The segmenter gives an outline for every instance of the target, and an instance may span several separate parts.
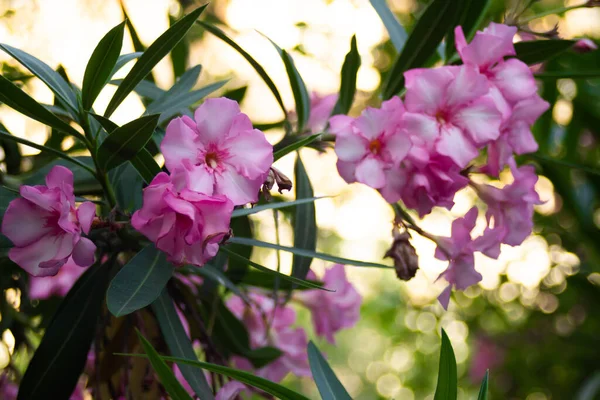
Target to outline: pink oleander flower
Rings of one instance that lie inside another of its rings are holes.
[[[40,300],[47,299],[52,296],[56,296],[63,297],[67,294],[74,284],[85,271],[85,269],[77,265],[71,257],[61,268],[55,276],[48,276],[30,277],[29,282],[29,295],[30,299],[36,299]]]
[[[488,185],[479,185],[475,186],[481,199],[487,204],[488,208],[486,215],[489,224],[494,226],[485,230],[484,235],[494,235],[498,243],[503,243],[513,246],[519,245],[532,233],[534,205],[542,203],[535,189],[535,185],[538,179],[533,166],[528,165],[517,168],[513,160],[511,164],[511,170],[513,174],[514,182],[501,189]]]
[[[452,288],[453,287],[459,290],[463,290],[470,286],[479,282],[482,278],[481,274],[474,269],[474,252],[478,251],[482,252],[491,257],[497,258],[500,250],[499,245],[500,241],[497,235],[492,234],[481,236],[473,240],[471,236],[471,232],[475,226],[478,213],[477,207],[472,207],[464,217],[455,219],[452,224],[451,237],[442,237],[437,239],[438,245],[435,254],[435,258],[445,261],[449,261],[448,268],[437,278],[439,279],[443,277],[449,284],[447,288],[441,293],[438,299],[444,308],[447,309]]]
[[[405,100],[406,110],[403,119],[405,133],[413,138],[413,143],[430,153],[436,152],[449,158],[462,169],[478,155],[478,149],[489,142],[497,139],[500,133],[499,129],[502,121],[501,111],[497,108],[495,99],[489,92],[490,87],[486,78],[473,67],[465,66],[449,66],[432,69],[415,69],[405,72],[406,86],[407,90]]]
[[[513,103],[533,95],[537,89],[532,72],[526,64],[514,57],[504,61],[505,56],[512,56],[516,54],[513,43],[513,38],[518,28],[490,22],[490,25],[482,31],[476,33],[471,43],[467,44],[462,28],[458,26],[455,30],[455,42],[457,50],[465,65],[478,67],[480,73],[488,78],[493,87],[497,88],[509,102]]]
[[[510,116],[503,124],[501,128],[501,135],[497,140],[489,144],[488,149],[488,159],[485,171],[491,175],[498,176],[499,172],[513,159],[513,152],[520,155],[537,151],[538,145],[533,136],[531,131],[531,127],[540,116],[549,108],[549,104],[536,94],[530,97],[517,102],[512,109]]]
[[[233,206],[232,202],[226,197],[222,195],[211,196],[193,191],[187,184],[188,175],[183,170],[176,170],[170,175],[164,172],[159,173],[144,190],[143,197],[143,207],[134,213],[131,223],[133,227],[150,239],[157,247],[168,255],[168,260],[175,264],[179,265],[187,263],[199,266],[204,265],[208,260],[216,255],[220,243],[229,232],[229,224]]]
[[[504,358],[504,350],[497,344],[489,338],[482,336],[478,336],[476,340],[475,351],[472,358],[469,373],[469,377],[473,384],[480,384],[487,370],[491,370],[502,365]]]
[[[71,256],[75,263],[84,267],[93,264],[96,247],[93,242],[82,236],[82,232],[88,234],[96,211],[95,205],[90,202],[84,202],[77,209],[75,202],[72,171],[62,166],[56,166],[51,169],[46,178],[46,185],[28,186],[24,185],[19,188],[22,197],[11,201],[5,213],[2,223],[2,233],[12,241],[15,247],[11,248],[8,255],[10,259],[33,276],[46,276],[55,275]]]
[[[338,99],[338,94],[333,94],[322,96],[315,92],[312,92],[310,100],[311,102],[309,119],[306,125],[305,129],[313,133],[320,133],[325,129],[334,107]]]
[[[240,394],[248,389],[247,386],[237,381],[230,381],[224,385],[217,393],[214,400],[233,400],[237,399]]]
[[[326,338],[330,343],[335,344],[334,334],[343,329],[350,328],[356,324],[360,317],[360,310],[362,299],[360,295],[353,286],[347,279],[344,266],[340,264],[336,264],[325,272],[323,279],[324,287],[328,289],[335,290],[335,292],[329,292],[321,290],[311,290],[296,292],[295,297],[311,311],[313,323],[317,335]],[[316,279],[315,274],[310,270],[308,279]]]
[[[274,382],[280,382],[290,371],[298,376],[311,376],[306,350],[308,340],[305,331],[301,328],[291,327],[295,323],[296,313],[291,307],[283,305],[275,306],[274,300],[263,295],[253,292],[249,296],[255,306],[249,307],[236,295],[228,299],[227,306],[236,317],[242,321],[247,328],[250,338],[250,345],[252,349],[268,346],[276,347],[282,352],[281,356],[271,363],[255,371],[249,360],[238,356],[233,357],[234,364],[239,368],[255,372],[256,375]]]
[[[249,118],[241,112],[237,103],[226,98],[207,99],[195,112],[195,121],[186,116],[173,119],[167,127],[165,137],[160,146],[165,159],[165,165],[171,172],[182,167],[187,176],[186,182],[189,190],[212,195],[225,195],[237,206],[251,202],[257,202],[259,190],[266,179],[273,161],[273,149],[262,132],[253,128]]]
[[[585,53],[597,50],[598,46],[595,42],[590,39],[585,38],[583,39],[579,39],[573,46],[573,50],[579,53]]]
[[[16,383],[10,381],[7,375],[4,374],[0,376],[0,398],[4,400],[16,400],[18,395],[19,387]]]
[[[410,137],[401,132],[401,117],[404,111],[404,107],[399,97],[395,97],[383,103],[381,109],[368,108],[356,119],[341,114],[330,118],[331,132],[336,134],[335,151],[338,157],[337,167],[340,174],[348,183],[359,182],[376,189],[382,189],[386,187],[390,170],[398,168],[410,150],[411,144]],[[388,202],[394,202],[399,199],[399,195],[392,193],[382,193]]]

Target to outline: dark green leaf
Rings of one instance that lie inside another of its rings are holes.
[[[17,49],[5,44],[0,44],[0,48],[10,55],[18,61],[31,72],[41,80],[73,111],[77,112],[77,97],[68,82],[57,72],[45,63],[29,54],[21,50]]]
[[[111,281],[107,294],[107,305],[110,312],[114,315],[118,317],[129,314],[150,304],[157,298],[170,278],[174,267],[166,259],[166,255],[151,244],[143,249],[128,262]]]
[[[185,72],[187,68],[189,56],[189,41],[185,38],[181,41],[172,49],[170,56],[173,69],[173,73],[175,78],[182,76]],[[177,19],[169,14],[169,21],[171,26],[176,23]]]
[[[90,112],[89,115],[90,115],[100,123],[100,124],[106,131],[109,134],[115,130],[120,127],[109,119],[100,115],[95,114]]]
[[[524,41],[515,43],[516,57],[528,65],[536,64],[550,59],[571,48],[576,42],[572,40],[539,40],[535,41]]]
[[[263,211],[268,210],[272,210],[285,208],[313,202],[319,199],[325,198],[328,196],[324,196],[320,197],[314,197],[301,199],[287,202],[269,203],[256,206],[251,208],[247,208],[237,209],[233,211],[232,218],[250,215]]]
[[[407,33],[403,26],[402,26],[388,7],[385,0],[369,0],[378,14],[382,21],[397,52],[401,52],[408,37]]]
[[[285,387],[262,378],[258,377],[251,373],[215,364],[198,361],[191,361],[179,358],[171,357],[160,357],[164,360],[173,362],[186,364],[224,375],[241,382],[262,390],[274,396],[278,399],[285,400],[309,400],[309,399]],[[122,355],[135,356],[140,356],[142,355],[130,354],[124,354]]]
[[[139,339],[146,354],[152,366],[164,388],[173,400],[192,400],[188,393],[178,381],[173,372],[152,346],[136,328]]]
[[[158,121],[159,115],[154,115],[144,116],[114,130],[100,145],[97,152],[97,159],[100,167],[107,171],[135,157],[151,138]]]
[[[222,80],[206,86],[197,90],[171,97],[165,103],[160,115],[159,124],[161,124],[175,115],[180,114],[182,109],[185,109],[195,104],[210,94],[224,86],[229,80]]]
[[[147,114],[152,114],[159,113],[172,106],[172,98],[186,94],[195,86],[201,71],[202,66],[197,65],[184,73],[181,77],[169,90],[165,92],[158,98],[148,105],[145,112]]]
[[[90,110],[98,95],[109,79],[119,57],[123,41],[124,30],[125,22],[122,22],[107,33],[100,41],[94,50],[86,67],[83,80],[82,89],[82,103],[84,110]]]
[[[296,290],[312,290],[308,288],[297,287],[289,282],[285,281],[275,282],[280,279],[271,274],[256,270],[248,270],[239,284],[258,287],[272,290],[278,284],[280,290],[289,290],[293,288]],[[322,286],[321,282],[306,280],[313,283],[316,285]]]
[[[272,270],[254,262],[236,253],[235,253],[226,246],[222,246],[220,250],[227,254],[230,258],[237,259],[244,262],[253,267],[264,272],[269,273],[278,277],[282,279],[287,280],[298,285],[314,289],[318,289],[328,291],[332,291],[309,281],[304,280],[283,274],[274,270]]]
[[[147,98],[151,100],[155,100],[161,97],[165,92],[163,89],[159,88],[151,82],[147,80],[143,80],[139,82],[133,90],[140,96],[144,98]],[[109,84],[118,86],[122,84],[123,79],[114,79],[109,82]]]
[[[452,56],[456,53],[455,42],[454,27],[460,25],[462,26],[462,18],[466,17],[467,12],[470,6],[472,8],[473,6],[469,4],[472,0],[454,0],[454,6],[456,10],[452,15],[454,19],[452,25],[452,29],[449,29],[445,38],[444,44],[444,51],[440,52],[440,56],[445,60],[450,60]],[[481,0],[475,0],[478,4],[482,4],[485,2]]]
[[[360,261],[343,258],[317,252],[310,251],[293,247],[289,247],[261,241],[255,239],[240,237],[233,237],[229,239],[229,243],[243,245],[260,247],[289,252],[298,255],[311,258],[315,258],[336,263],[361,267],[372,267],[390,269],[394,267],[381,264]]]
[[[332,112],[332,115],[341,114],[347,114],[351,108],[354,98],[356,90],[356,83],[357,75],[361,62],[360,54],[358,52],[356,40],[354,35],[351,40],[351,47],[345,58],[341,72],[341,80],[338,100],[337,101]]]
[[[83,137],[80,133],[68,124],[59,118],[7,79],[0,74],[0,101],[8,106],[25,115],[44,124],[76,137]]]
[[[351,400],[350,396],[337,377],[319,350],[312,341],[310,341],[307,350],[311,371],[317,387],[321,396],[322,400]]]
[[[471,40],[481,25],[492,3],[492,0],[466,0],[464,10],[460,18],[459,23],[462,27],[467,40]],[[449,43],[450,46],[454,46],[454,43]]]
[[[162,293],[152,304],[157,320],[166,343],[169,348],[171,355],[195,361],[197,358],[190,339],[187,335],[170,297],[164,288]],[[203,374],[198,372],[192,367],[185,365],[180,365],[179,367],[183,375],[190,386],[199,398],[209,400],[214,399],[211,389]]]
[[[317,233],[315,203],[313,202],[296,206],[294,221],[294,248],[314,252],[316,249]],[[314,194],[313,188],[299,154],[298,155],[295,166],[295,185],[296,199],[313,198]],[[294,253],[292,267],[292,276],[302,279],[305,279],[309,271],[312,261],[312,257],[306,257]]]
[[[307,145],[318,139],[321,134],[317,133],[318,134],[311,135],[303,138],[281,149],[274,152],[274,161],[276,161],[288,154],[294,151],[298,150]]]
[[[4,152],[4,161],[6,165],[6,172],[11,175],[17,175],[20,173],[22,157],[19,147],[16,141],[5,138],[0,137],[0,145]],[[0,133],[11,135],[6,128],[1,122],[0,125]]]
[[[247,302],[249,302],[249,300],[245,293],[240,290],[225,274],[222,270],[210,264],[206,264],[200,268],[193,266],[189,266],[185,269],[191,273],[199,275],[207,279],[209,279],[223,286]]]
[[[549,78],[556,79],[564,79],[562,78],[571,79],[596,79],[600,78],[600,70],[570,70],[565,71],[545,71],[534,74],[535,78],[545,79]]]
[[[118,206],[120,210],[125,211],[131,214],[142,207],[142,188],[144,180],[130,162],[126,162],[109,172],[109,180],[114,190]]]
[[[227,271],[229,278],[234,282],[239,282],[244,276],[249,269],[248,263],[243,260],[229,257],[227,261],[228,268]],[[244,216],[231,220],[231,228],[234,235],[239,235],[247,237],[253,237],[252,224],[248,216]],[[251,258],[253,247],[251,246],[246,246],[233,244],[229,246],[233,252],[247,259]]]
[[[240,103],[242,102],[246,94],[248,87],[249,86],[243,86],[238,88],[230,90],[224,93],[223,96],[224,97],[228,98],[237,102]]]
[[[56,399],[68,399],[75,388],[86,362],[89,349],[96,332],[96,324],[99,317],[109,275],[109,265],[97,265],[89,268],[79,279],[62,302],[52,321],[48,327],[21,381],[18,397],[19,400],[48,399],[49,394]]]
[[[35,185],[44,184],[45,179],[49,172],[54,166],[59,165],[67,167],[73,172],[74,178],[74,185],[76,190],[83,191],[90,186],[99,187],[97,180],[92,172],[94,163],[91,157],[87,156],[78,156],[73,158],[76,162],[61,159],[55,160],[47,164],[42,167],[23,176],[22,184]]]
[[[11,190],[3,186],[0,186],[0,227],[1,225],[2,219],[5,213],[6,209],[11,201],[19,197],[19,193]],[[0,249],[4,250],[13,247],[12,241],[11,241],[5,236],[0,233]]]
[[[225,42],[235,49],[239,54],[247,60],[263,80],[272,92],[285,116],[287,116],[287,111],[284,105],[280,94],[276,86],[264,69],[255,59],[232,40],[222,31],[216,27],[199,20],[197,23],[217,37]]]
[[[125,65],[129,62],[140,57],[143,53],[141,52],[133,52],[135,53],[130,53],[122,55],[119,56],[115,65],[109,76],[109,80],[110,79]]]
[[[439,365],[438,378],[434,400],[457,400],[457,370],[456,361],[450,340],[444,330],[442,328],[442,342],[440,354],[440,360]]]
[[[119,1],[125,22],[126,20],[127,27],[131,37],[133,46],[136,52],[144,52],[146,49],[135,29],[127,12],[122,1],[122,0]]]
[[[148,184],[153,180],[155,176],[161,172],[161,169],[152,156],[146,149],[141,149],[130,161],[134,167],[139,173],[145,182]]]
[[[478,400],[487,400],[488,398],[488,388],[489,374],[489,370],[486,370],[486,372],[484,378],[480,387],[480,390],[478,396]]]
[[[445,0],[434,0],[428,7],[416,24],[403,49],[394,63],[391,69],[388,80],[383,91],[383,98],[388,99],[398,93],[404,86],[404,78],[403,73],[408,70],[415,68],[422,67],[431,56],[435,54],[438,45],[449,30],[454,28],[453,24],[455,20],[454,15],[456,11],[454,2]]]
[[[169,53],[174,46],[182,39],[205,8],[207,6],[201,6],[181,19],[171,27],[150,45],[119,86],[106,109],[105,116],[109,117],[127,96],[137,85],[141,81],[147,76],[158,62]]]

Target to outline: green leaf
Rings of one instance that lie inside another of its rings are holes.
[[[223,95],[223,97],[225,97],[235,101],[239,103],[241,103],[245,97],[248,87],[249,86],[243,86],[241,87],[226,91]]]
[[[356,86],[357,74],[361,64],[361,59],[357,48],[356,35],[352,36],[350,49],[345,58],[341,71],[341,80],[338,98],[331,115],[346,114],[350,111],[354,98],[356,90]]]
[[[452,25],[452,29],[449,29],[446,35],[444,42],[442,43],[444,47],[443,51],[438,51],[441,57],[445,60],[450,60],[452,56],[456,53],[455,42],[454,27],[460,25],[462,26],[462,18],[464,18],[472,0],[454,0],[454,6],[456,10],[452,15],[454,19]],[[480,5],[484,2],[480,0],[476,0]]]
[[[314,252],[316,249],[317,233],[315,203],[313,202],[296,206],[294,220],[294,248]],[[313,198],[314,194],[313,188],[299,154],[298,155],[295,166],[295,185],[296,199]],[[309,271],[312,261],[312,257],[306,257],[294,253],[292,267],[292,276],[302,279],[305,279]]]
[[[285,387],[262,378],[256,376],[252,373],[223,366],[199,361],[191,361],[174,357],[164,357],[163,355],[162,360],[174,362],[181,364],[185,364],[200,368],[226,376],[259,389],[264,391],[274,396],[278,399],[285,400],[309,400],[308,398]],[[139,357],[144,355],[130,354],[120,354],[127,356],[135,356]]]
[[[57,72],[45,63],[29,54],[21,50],[17,49],[5,44],[0,44],[0,48],[22,64],[26,68],[46,84],[61,100],[67,106],[76,113],[78,111],[77,98],[69,83]]]
[[[319,350],[312,341],[310,341],[307,350],[311,371],[317,387],[321,396],[322,400],[351,400],[350,396],[337,377]]]
[[[392,269],[393,267],[381,264],[360,261],[343,258],[317,252],[300,249],[293,247],[289,247],[261,241],[255,239],[240,237],[231,237],[228,242],[228,243],[267,248],[284,251],[301,256],[320,259],[331,262],[360,267],[374,267],[379,268]]]
[[[293,289],[298,290],[312,290],[312,288],[305,288],[301,287],[299,288],[289,282],[285,281],[281,282],[275,282],[280,279],[271,274],[256,270],[248,270],[239,284],[269,289],[273,290],[277,283],[280,290],[289,290]],[[320,282],[308,280],[306,281],[311,282],[316,285],[322,286],[323,284]]]
[[[156,316],[162,333],[171,355],[195,361],[197,358],[190,339],[187,335],[170,297],[164,288],[161,295],[151,304]],[[214,398],[211,388],[203,374],[198,372],[192,367],[185,365],[180,365],[179,367],[183,375],[190,386],[201,399],[213,400]]]
[[[385,0],[369,0],[382,21],[397,52],[401,52],[408,37],[407,33],[403,26],[399,22],[395,16],[388,7]]]
[[[82,91],[82,103],[84,110],[90,110],[98,95],[110,78],[113,70],[119,57],[123,41],[125,22],[122,22],[107,33],[100,41],[94,50],[86,67],[83,80]]]
[[[81,138],[81,134],[67,123],[59,118],[3,76],[0,74],[0,101],[15,110],[31,118],[65,133]]]
[[[481,25],[492,3],[492,0],[466,0],[464,10],[459,20],[459,23],[462,27],[467,40],[471,40]],[[454,47],[454,43],[449,43],[450,46]]]
[[[242,260],[229,257],[227,260],[227,274],[232,281],[237,283],[242,279],[249,270],[248,263]],[[253,237],[252,223],[248,217],[249,216],[243,216],[239,218],[232,219],[230,227],[234,235],[249,237]],[[253,248],[252,246],[246,246],[233,244],[228,248],[245,259],[251,259]]]
[[[159,88],[151,82],[147,80],[143,80],[137,84],[133,90],[140,96],[151,100],[155,100],[161,97],[165,92],[163,89]],[[115,79],[110,81],[109,80],[109,84],[117,86],[121,85],[124,79]]]
[[[180,41],[172,50],[170,54],[174,77],[178,77],[182,76],[185,72],[187,68],[189,56],[189,41],[184,38],[184,40]],[[171,27],[178,19],[170,15],[169,14],[169,21]]]
[[[159,115],[156,114],[147,116],[141,117],[118,128],[108,135],[105,140],[101,143],[97,151],[97,158],[99,166],[106,171],[116,167],[125,162],[135,157],[150,139],[158,122]]]
[[[99,184],[93,172],[93,166],[94,164],[92,158],[88,156],[79,156],[71,158],[77,162],[75,163],[71,160],[67,161],[62,159],[55,160],[47,164],[42,167],[22,176],[22,184],[35,185],[44,184],[47,175],[53,167],[59,165],[64,166],[70,169],[74,176],[74,186],[78,192],[85,192],[86,188],[93,186],[93,187],[100,188]]]
[[[4,161],[6,165],[6,172],[10,175],[17,175],[20,173],[21,167],[22,156],[17,142],[8,138],[4,138],[0,137],[0,145],[4,152]],[[1,122],[0,124],[0,133],[9,135],[13,136],[6,128]]]
[[[571,79],[596,79],[600,78],[600,70],[569,70],[565,71],[545,71],[534,74],[535,78],[544,79],[550,78],[555,79],[560,79],[564,78]]]
[[[5,213],[6,209],[11,201],[19,197],[19,193],[9,189],[3,186],[0,186],[0,226]],[[5,236],[0,233],[0,250],[7,250],[13,246],[12,241]]]
[[[148,185],[154,178],[158,174],[162,171],[160,167],[156,162],[153,157],[146,149],[141,149],[130,161],[131,163],[141,176]]]
[[[229,80],[222,80],[193,91],[186,93],[179,94],[179,95],[170,97],[166,103],[165,101],[164,107],[161,112],[159,120],[159,125],[176,115],[181,113],[181,110],[190,107],[210,94],[224,86]]]
[[[143,197],[142,188],[144,180],[139,172],[134,168],[130,162],[126,162],[117,167],[109,172],[109,180],[114,190],[118,206],[120,210],[125,211],[131,214],[142,207]]]
[[[445,331],[442,328],[442,341],[440,355],[438,378],[434,400],[457,400],[457,369],[455,356],[452,347],[451,343]]]
[[[109,76],[109,80],[110,79],[124,66],[129,62],[140,57],[144,53],[142,52],[133,52],[135,53],[130,53],[122,55],[119,56],[115,65]]]
[[[45,332],[41,342],[29,364],[21,382],[18,396],[18,400],[48,399],[49,394],[56,399],[67,399],[73,392],[87,360],[87,356],[93,339],[96,334],[96,325],[99,317],[109,275],[109,265],[100,265],[96,264],[88,269],[75,284],[62,302]]]
[[[198,24],[211,33],[232,47],[243,57],[247,60],[263,80],[272,92],[284,115],[287,116],[287,111],[284,105],[280,94],[276,86],[264,69],[254,58],[231,39],[222,31],[218,28],[202,21],[197,21]]]
[[[480,387],[480,390],[478,396],[478,400],[487,400],[488,398],[488,388],[489,374],[489,370],[486,370],[486,372],[484,378]]]
[[[111,282],[107,294],[107,305],[110,312],[114,315],[118,317],[129,314],[150,304],[157,298],[170,278],[174,268],[166,259],[166,255],[151,244],[143,249],[130,260],[118,273]]]
[[[239,289],[225,274],[222,270],[210,264],[206,264],[201,267],[192,266],[188,266],[184,269],[188,271],[188,272],[199,275],[207,279],[209,279],[223,286],[247,302],[250,301],[246,294]]]
[[[169,105],[173,97],[179,96],[188,93],[195,85],[199,77],[202,68],[201,65],[197,65],[184,73],[181,77],[169,90],[165,92],[158,98],[148,105],[144,114],[154,114],[159,113],[172,106]]]
[[[106,131],[109,135],[111,133],[119,127],[116,123],[113,122],[109,119],[103,116],[99,115],[89,112],[88,114],[98,121],[98,122]]]
[[[294,151],[298,150],[307,145],[318,139],[321,133],[317,133],[303,138],[281,149],[274,152],[274,161],[276,161],[288,154]]]
[[[173,400],[192,400],[188,393],[178,381],[171,369],[155,350],[151,344],[136,328],[138,337],[147,356],[162,385]]]
[[[137,85],[141,81],[147,76],[158,62],[167,55],[176,44],[182,39],[205,8],[207,6],[201,6],[184,17],[172,26],[155,41],[151,44],[121,83],[110,101],[105,113],[106,118],[110,116],[127,96]]]
[[[237,209],[233,211],[232,218],[235,218],[255,214],[262,211],[269,210],[281,209],[309,203],[328,197],[329,196],[324,196],[318,197],[305,198],[297,200],[286,202],[269,203],[256,206],[251,208],[247,208]]]
[[[417,22],[404,47],[392,66],[388,79],[383,90],[383,98],[388,99],[400,92],[404,85],[404,78],[403,73],[408,70],[415,68],[422,67],[431,56],[435,54],[438,45],[449,30],[454,28],[453,24],[455,20],[454,15],[456,11],[454,2],[445,0],[434,0],[428,7]]]
[[[515,43],[516,57],[525,63],[531,65],[546,61],[554,57],[571,48],[576,42],[572,40],[538,40],[536,41],[524,41]]]
[[[257,269],[270,274],[304,287],[323,290],[328,291],[332,291],[309,281],[304,280],[296,278],[295,277],[286,275],[253,262],[250,260],[236,253],[231,250],[226,246],[222,246],[219,250],[225,253],[231,258],[239,260],[245,262],[249,265]]]

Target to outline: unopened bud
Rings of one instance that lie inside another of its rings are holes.
[[[393,259],[396,272],[399,279],[407,281],[414,277],[419,267],[418,262],[418,257],[415,249],[409,241],[410,235],[406,232],[400,233],[395,227],[393,232],[394,240],[392,246],[385,254],[385,256]]]
[[[276,182],[279,193],[282,193],[283,190],[291,191],[292,185],[291,180],[285,175],[280,171],[273,167],[271,167],[267,178],[263,184],[261,191],[268,202],[271,198],[270,191]]]
[[[585,38],[586,39],[579,39],[575,44],[573,47],[573,50],[578,53],[585,53],[593,51],[598,49],[598,47],[595,42],[589,39]]]

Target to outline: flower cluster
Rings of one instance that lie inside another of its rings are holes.
[[[531,233],[533,205],[541,202],[534,189],[537,178],[532,167],[517,168],[513,156],[536,151],[537,146],[530,127],[549,106],[536,92],[537,87],[532,72],[526,64],[515,58],[513,39],[517,28],[493,23],[467,43],[461,27],[455,29],[456,48],[463,65],[409,70],[404,74],[406,90],[404,102],[398,96],[384,102],[380,108],[368,108],[357,118],[336,115],[330,119],[331,132],[337,135],[335,149],[338,159],[338,172],[348,182],[360,182],[376,189],[390,203],[402,202],[421,216],[428,215],[436,205],[451,209],[454,196],[458,190],[472,183],[488,207],[487,215],[488,227],[482,236],[473,240],[470,235],[477,217],[477,208],[472,209],[464,218],[454,221],[451,238],[437,238],[438,246],[437,257],[449,261],[448,269],[441,275],[451,284],[439,299],[447,307],[451,286],[463,289],[479,281],[482,276],[474,269],[473,252],[478,251],[493,257],[498,257],[500,244],[518,245]],[[471,182],[469,174],[477,171],[497,177],[506,166],[510,166],[516,183],[500,189],[486,185],[476,185]],[[484,149],[487,153],[486,163],[476,168],[475,162]]]

